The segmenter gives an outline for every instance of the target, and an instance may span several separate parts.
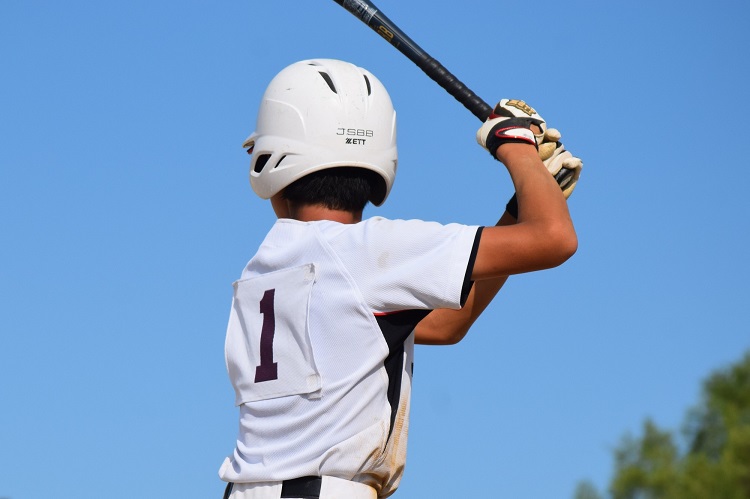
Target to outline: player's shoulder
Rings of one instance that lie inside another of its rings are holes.
[[[474,233],[476,229],[465,225],[457,224],[444,224],[437,222],[418,219],[392,219],[377,216],[366,219],[356,224],[346,225],[320,225],[321,230],[325,233],[325,237],[330,240],[348,240],[350,244],[365,244],[383,247],[395,245],[399,246],[421,244],[425,241],[433,241],[466,231]]]
[[[478,226],[455,223],[445,223],[434,221],[415,219],[389,219],[381,217],[372,217],[361,222],[364,228],[374,228],[380,230],[392,230],[394,229],[417,233],[424,231],[425,232],[465,230],[463,229],[475,230]]]
[[[376,216],[364,220],[357,225],[357,230],[364,232],[370,232],[390,234],[393,236],[403,233],[417,235],[421,233],[441,226],[440,223],[418,219],[392,219]]]
[[[437,222],[427,221],[419,219],[391,219],[379,216],[373,216],[362,221],[360,224],[365,227],[388,227],[399,226],[414,227],[437,224]]]

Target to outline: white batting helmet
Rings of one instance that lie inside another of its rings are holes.
[[[370,201],[378,207],[386,200],[394,181],[397,167],[396,114],[386,89],[376,77],[366,70],[346,62],[329,59],[318,59],[298,62],[283,69],[271,82],[264,93],[257,117],[256,130],[243,144],[252,154],[250,170],[250,183],[255,193],[263,199],[268,199],[302,176],[324,169],[339,167],[358,167],[375,171],[383,180],[383,184],[373,195]]]

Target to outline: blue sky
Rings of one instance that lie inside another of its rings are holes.
[[[252,194],[247,179],[248,158],[240,145],[254,127],[257,105],[269,79],[296,60],[319,57],[345,59],[371,70],[388,87],[399,116],[399,176],[387,204],[365,215],[494,225],[512,191],[508,175],[474,143],[479,121],[384,41],[333,2],[302,0],[275,2],[130,1],[120,2],[13,0],[0,3],[0,350],[0,498],[221,498],[217,468],[233,447],[237,415],[223,360],[223,343],[233,283],[274,219],[269,205]],[[586,478],[603,489],[612,471],[612,450],[626,432],[637,433],[645,417],[677,431],[687,409],[699,401],[700,381],[750,348],[748,241],[750,236],[745,119],[750,111],[749,4],[739,0],[710,2],[514,2],[378,0],[378,6],[428,52],[491,104],[504,97],[525,99],[562,132],[565,145],[584,160],[583,176],[569,203],[581,243],[578,253],[560,269],[514,277],[459,346],[417,348],[408,463],[398,498],[498,497],[539,499],[571,497],[578,481]]]

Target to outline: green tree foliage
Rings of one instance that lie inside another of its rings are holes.
[[[636,438],[625,436],[615,452],[615,474],[610,484],[610,497],[614,499],[750,499],[750,351],[739,362],[713,374],[705,381],[700,405],[688,412],[682,434],[681,448],[672,433],[661,429],[651,420],[644,421],[642,436]],[[575,493],[575,499],[602,498],[587,482],[581,482]]]
[[[602,496],[598,492],[595,486],[591,482],[587,481],[583,481],[578,484],[574,496],[575,499],[602,499]]]

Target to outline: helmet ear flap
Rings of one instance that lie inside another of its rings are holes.
[[[261,154],[257,156],[253,155],[255,144],[256,134],[253,134],[244,141],[243,145],[246,149],[247,154],[252,155],[251,164],[251,171],[256,173],[260,173],[265,167],[267,163],[271,159],[271,154]]]
[[[373,183],[373,189],[371,194],[370,201],[376,206],[380,206],[384,201],[387,195],[388,188],[385,180],[380,174],[376,174],[372,177],[376,180]]]

